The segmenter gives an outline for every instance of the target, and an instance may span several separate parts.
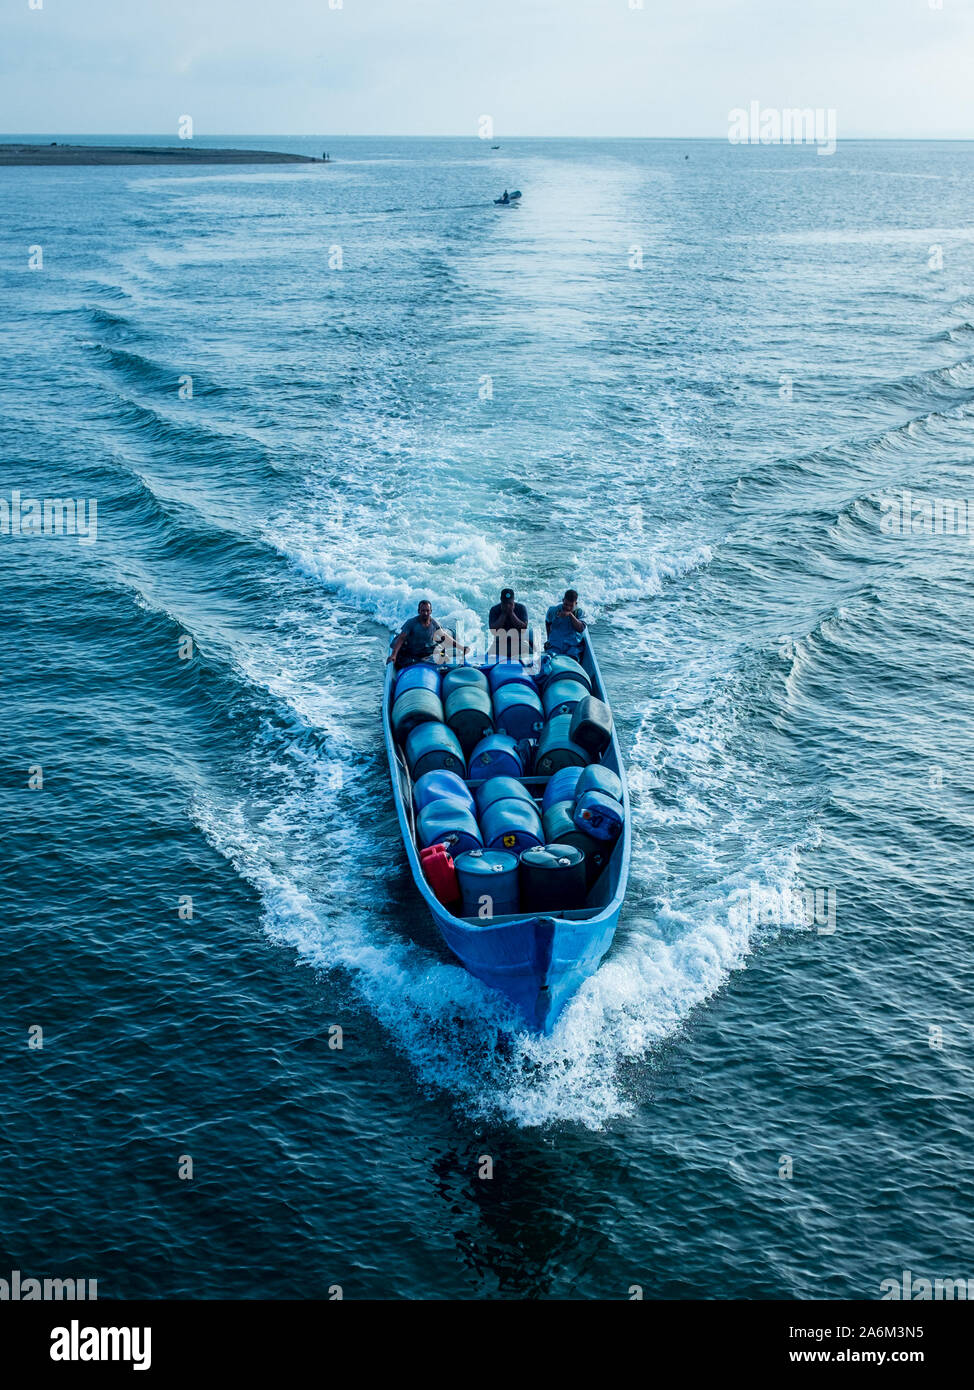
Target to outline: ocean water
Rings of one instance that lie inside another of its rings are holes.
[[[974,497],[974,144],[843,143],[837,152],[692,141],[265,140],[212,141],[333,153],[330,167],[1,170],[0,496],[96,498],[98,539],[2,535],[4,911],[0,1003],[0,1271],[97,1277],[101,1296],[376,1298],[628,1298],[874,1298],[888,1276],[973,1276],[971,768],[974,607],[969,536],[881,530],[893,499]],[[614,948],[546,1040],[518,1031],[501,1001],[463,972],[440,944],[404,869],[379,733],[380,685],[389,633],[428,596],[440,620],[475,625],[508,582],[536,616],[571,583],[588,611],[628,764],[634,819],[634,872]],[[516,211],[491,205],[504,186],[525,192]]]

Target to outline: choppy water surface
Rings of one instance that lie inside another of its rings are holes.
[[[97,542],[2,537],[6,795],[0,1244],[11,1268],[95,1276],[104,1295],[221,1296],[463,1297],[662,1297],[875,1297],[889,1275],[974,1275],[971,1211],[971,692],[974,622],[968,537],[882,535],[883,502],[901,496],[974,497],[974,244],[970,145],[845,143],[836,154],[694,142],[507,142],[335,141],[330,168],[2,170],[4,334],[0,344],[3,495],[97,498]],[[572,582],[591,616],[628,763],[636,833],[630,894],[613,951],[547,1040],[512,1031],[506,1008],[443,951],[405,873],[379,740],[379,685],[388,633],[427,596],[440,619],[474,624],[509,581],[536,616]],[[819,889],[819,926],[788,910],[799,889]],[[491,206],[505,185],[525,191],[517,210]]]

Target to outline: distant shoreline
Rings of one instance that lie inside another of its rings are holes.
[[[263,150],[213,149],[190,145],[167,147],[124,146],[120,145],[89,146],[60,143],[47,145],[2,143],[0,147],[0,166],[77,165],[155,165],[325,163],[325,159],[304,155]]]

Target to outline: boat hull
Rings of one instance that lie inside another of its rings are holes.
[[[587,977],[594,973],[612,943],[619,916],[618,912],[595,920],[575,921],[542,915],[472,928],[445,912],[433,914],[447,945],[472,975],[515,1002],[529,1027],[548,1034],[564,1009]]]

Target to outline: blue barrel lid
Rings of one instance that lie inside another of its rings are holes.
[[[563,869],[577,865],[584,860],[584,853],[574,846],[558,843],[546,844],[524,850],[521,855],[521,862],[537,868]]]
[[[501,873],[514,873],[518,865],[518,857],[515,853],[505,850],[473,849],[460,854],[454,861],[457,872],[480,876],[489,876]]]

